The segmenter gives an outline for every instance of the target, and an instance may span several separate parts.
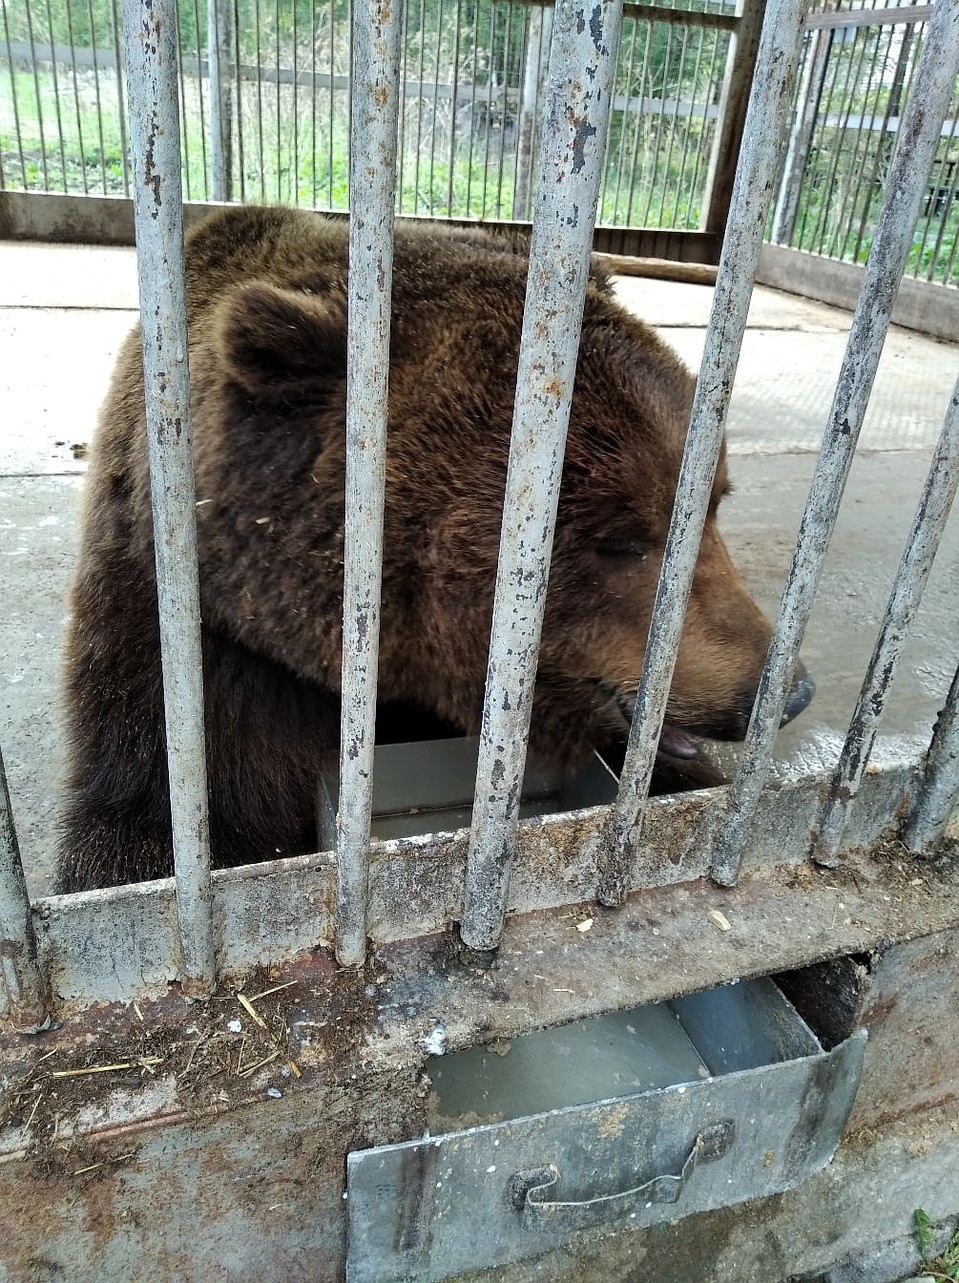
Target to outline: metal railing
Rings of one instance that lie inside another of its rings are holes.
[[[905,107],[915,93],[920,56],[928,38],[931,4],[857,8],[827,4],[809,17],[791,135],[779,193],[770,228],[772,242],[851,262],[864,262],[876,235],[883,194],[890,184],[894,145],[905,124]],[[919,215],[906,266],[907,273],[919,279],[955,285],[959,279],[959,89],[956,83],[924,179]]]
[[[211,885],[203,819],[202,727],[196,621],[174,596],[192,597],[197,570],[194,551],[164,546],[175,531],[188,537],[193,516],[188,447],[174,450],[162,416],[188,421],[187,348],[179,210],[175,46],[157,35],[172,14],[172,0],[127,0],[127,83],[135,106],[131,114],[147,380],[160,337],[168,355],[166,381],[151,424],[153,486],[170,492],[156,499],[158,580],[170,577],[170,593],[160,593],[164,669],[185,668],[182,697],[168,684],[168,733],[176,856],[176,927],[169,913],[170,888],[157,883],[45,902],[42,949],[28,903],[5,783],[0,793],[0,925],[3,939],[1,1004],[24,1024],[36,1027],[51,993],[126,996],[172,972],[201,991],[213,982],[215,970],[253,961],[250,938],[234,939],[236,921],[268,923],[272,954],[330,941],[345,964],[361,962],[369,934],[400,933],[460,917],[463,941],[475,948],[495,948],[511,904],[514,852],[522,838],[511,797],[522,770],[572,377],[577,354],[593,215],[599,200],[605,98],[612,80],[619,14],[612,0],[588,24],[580,0],[562,0],[556,12],[510,460],[472,832],[453,903],[407,904],[372,887],[369,877],[369,806],[382,522],[386,346],[388,341],[397,32],[372,0],[354,13],[360,74],[354,77],[352,164],[367,170],[374,147],[379,168],[352,217],[349,284],[349,482],[360,517],[347,539],[339,834],[335,868],[321,855],[265,866],[272,876]],[[801,40],[801,0],[769,0],[748,112],[746,134],[639,693],[618,799],[607,811],[573,817],[581,881],[603,902],[616,905],[636,884],[648,827],[647,786],[723,430],[760,241]],[[735,883],[749,841],[789,683],[920,206],[928,158],[936,147],[959,65],[959,7],[937,4],[892,166],[893,180],[883,209],[739,772],[728,791],[699,802],[700,828],[667,817],[698,849],[679,876],[697,876],[705,860],[719,883]],[[832,862],[841,851],[845,814],[861,781],[903,631],[918,601],[957,479],[957,385],[860,700],[870,719],[854,716],[818,826],[814,857]],[[958,674],[917,778],[908,783],[902,839],[915,852],[940,839],[959,794]],[[276,910],[286,895],[297,905],[325,903],[322,889],[335,877],[336,909],[324,919]],[[118,959],[111,932],[136,918],[135,958]],[[398,868],[431,848],[427,838],[381,854]],[[580,203],[576,227],[556,212],[570,200]],[[558,184],[556,160],[574,151],[575,161]],[[899,826],[895,805],[888,805],[879,830]],[[570,69],[589,67],[582,99]],[[809,822],[796,821],[797,841],[808,840]],[[163,276],[163,294],[154,294],[151,276]]]
[[[196,0],[182,0],[178,7],[184,193],[188,200],[278,201],[332,210],[347,209],[350,94],[349,3],[267,5],[261,0],[210,0],[206,30]],[[398,213],[458,218],[527,219],[542,113],[552,7],[490,0],[422,0],[405,6],[400,39],[396,203]],[[703,12],[627,4],[607,131],[608,143],[600,201],[600,221],[631,226],[698,228],[701,219],[730,36],[737,23],[733,6],[720,3]],[[0,77],[1,181],[10,189],[129,195],[125,92],[118,76],[119,0],[87,0],[86,6],[37,6],[36,0],[8,0],[0,33],[9,68]]]

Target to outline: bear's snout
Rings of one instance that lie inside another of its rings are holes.
[[[793,682],[784,709],[780,725],[785,725],[801,713],[811,701],[815,692],[815,682],[804,665],[800,660],[794,669]]]
[[[794,670],[793,681],[784,708],[780,724],[784,726],[798,716],[810,703],[815,693],[815,682],[803,663],[798,661]],[[753,689],[744,695],[741,707],[741,737],[745,736],[752,713],[757,691]]]

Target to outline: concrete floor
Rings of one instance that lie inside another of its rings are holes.
[[[57,697],[60,648],[77,533],[77,504],[85,465],[82,459],[117,348],[136,317],[135,255],[126,249],[0,244],[0,598],[0,735],[30,891],[42,895],[49,887],[62,756]],[[779,737],[778,757],[817,766],[834,761],[852,710],[937,435],[959,368],[959,343],[944,344],[904,330],[892,330],[887,342],[860,446],[804,648],[804,658],[817,679],[818,695],[809,710]],[[732,551],[761,605],[775,613],[843,352],[850,315],[772,290],[756,289],[728,423],[734,492],[724,504],[721,521]],[[959,656],[959,519],[953,514],[884,721],[889,751],[914,753],[926,740]],[[694,368],[700,359],[712,291],[709,287],[630,279],[617,283],[623,302],[652,323]]]

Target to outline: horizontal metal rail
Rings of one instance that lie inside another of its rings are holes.
[[[734,885],[741,866],[745,836],[752,823],[769,769],[773,741],[780,725],[796,662],[861,428],[895,300],[910,248],[928,173],[959,70],[959,4],[937,4],[934,13],[887,182],[888,195],[879,218],[822,445],[801,523],[796,547],[738,771],[727,795],[727,815],[714,839],[713,876],[721,884]]]
[[[806,20],[806,26],[811,29],[829,29],[861,27],[922,22],[930,19],[933,11],[932,4],[892,6],[882,8],[854,9],[843,8],[835,11],[811,13]]]
[[[630,863],[640,837],[654,764],[709,499],[716,470],[759,255],[779,144],[786,128],[792,81],[798,67],[803,6],[801,0],[770,0],[765,17],[728,224],[720,260],[709,325],[658,587],[618,797],[613,807],[600,849],[599,901],[610,906],[621,903],[627,890]]]
[[[838,862],[839,845],[849,808],[858,794],[905,641],[917,611],[959,484],[959,383],[958,379],[910,530],[856,708],[853,714],[812,849],[812,856],[820,863],[831,867]]]
[[[959,668],[957,668],[943,709],[936,722],[915,804],[903,827],[901,840],[913,854],[923,854],[941,839],[950,820],[959,809]]]
[[[371,808],[382,568],[388,378],[401,17],[400,6],[389,0],[359,0],[353,11],[353,93],[351,107],[349,267],[344,598],[339,811],[337,825],[336,953],[342,965],[359,965],[365,957]]]
[[[549,62],[547,100],[520,350],[511,442],[461,932],[465,944],[480,951],[494,948],[502,932],[513,855],[552,545],[603,158],[621,22],[621,1],[605,0],[589,9],[583,0],[560,0],[555,12]]]
[[[3,758],[0,752],[0,1017],[13,1019],[22,1030],[39,1027],[45,1018],[45,987],[37,957],[37,947],[23,867],[18,845]]]
[[[124,59],[129,108],[144,380],[171,808],[183,985],[188,992],[205,992],[215,979],[196,530],[183,246],[175,0],[124,0]]]

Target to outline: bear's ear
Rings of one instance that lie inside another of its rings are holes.
[[[266,282],[253,282],[237,288],[219,306],[215,321],[215,343],[227,376],[235,380],[249,395],[268,399],[287,396],[296,385],[312,385],[334,374],[345,374],[347,321],[346,300],[341,294],[323,296],[278,288]]]

